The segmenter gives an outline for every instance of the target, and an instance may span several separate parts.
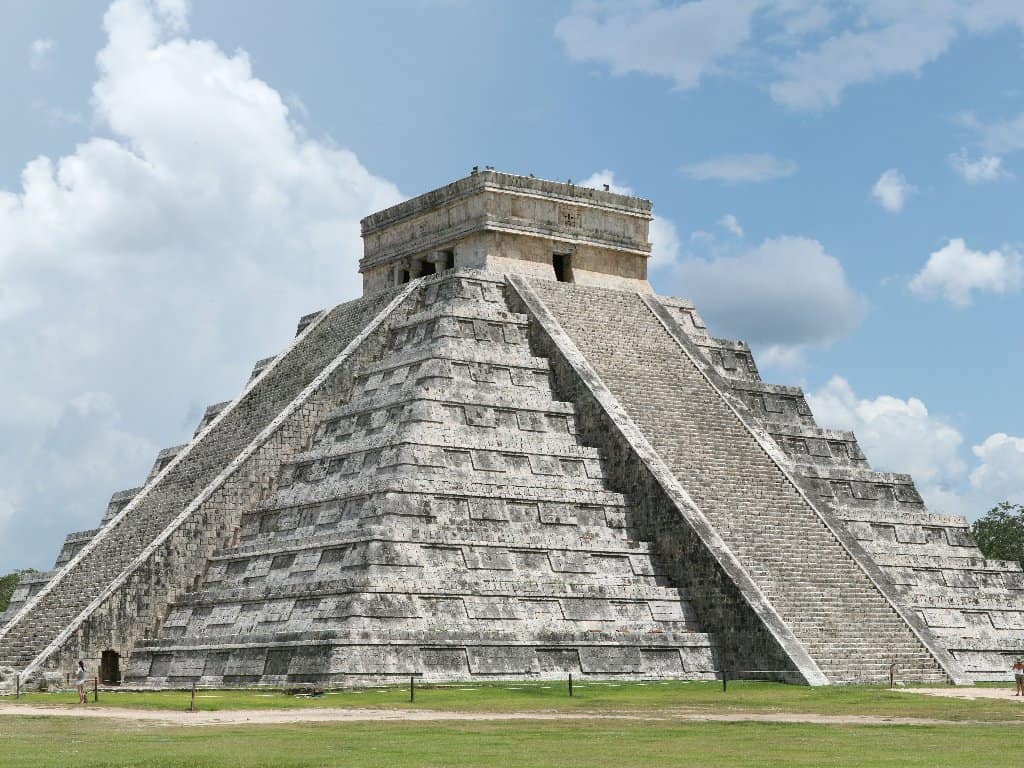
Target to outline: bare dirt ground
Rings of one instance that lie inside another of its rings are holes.
[[[1015,700],[1024,706],[1024,697],[1015,697],[1012,685],[1007,683],[1006,687],[996,688],[958,688],[954,687],[940,688],[914,688],[898,689],[905,693],[972,700],[989,699]]]
[[[0,718],[7,716],[37,716],[83,718],[106,718],[161,725],[206,726],[346,722],[427,721],[464,721],[567,720],[571,719],[672,721],[804,723],[831,725],[967,725],[971,722],[920,718],[844,715],[837,716],[795,713],[711,713],[680,710],[663,710],[639,714],[563,713],[559,712],[485,713],[374,709],[308,709],[200,711],[195,713],[117,708],[64,707],[35,705],[0,705]],[[929,689],[918,689],[914,692],[924,692]]]

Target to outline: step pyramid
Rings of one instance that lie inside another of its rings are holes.
[[[653,295],[647,282],[649,201],[486,170],[364,219],[363,298],[303,317],[289,349],[259,362],[238,398],[208,407],[190,443],[161,451],[144,486],[114,494],[98,529],[68,535],[52,571],[23,581],[0,625],[0,666],[13,666],[28,685],[85,658],[107,679],[137,686],[360,685],[417,676],[429,680],[591,677],[700,679],[727,675],[817,684],[884,681],[893,670],[902,681],[962,681],[1005,677],[1007,657],[1024,649],[1024,581],[1018,567],[981,558],[964,520],[928,513],[908,476],[873,472],[851,433],[819,428],[799,389],[763,383],[746,344],[711,337],[692,302]]]
[[[631,509],[623,496],[608,489],[598,451],[579,442],[572,405],[554,398],[546,360],[533,356],[526,340],[527,317],[507,311],[501,282],[453,272],[418,288],[389,324],[380,358],[354,372],[352,385],[318,423],[311,445],[285,462],[273,492],[243,515],[236,542],[214,554],[197,589],[174,603],[158,637],[136,645],[127,681],[176,684],[199,678],[207,684],[341,683],[418,674],[430,679],[581,673],[703,677],[715,674],[710,640],[697,623],[686,594],[660,574],[649,543],[632,538]]]

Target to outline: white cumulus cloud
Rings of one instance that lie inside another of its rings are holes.
[[[276,90],[256,76],[245,51],[224,52],[214,41],[188,38],[185,0],[116,0],[105,14],[106,43],[99,53],[91,107],[98,132],[61,157],[42,156],[25,163],[19,188],[0,191],[0,371],[0,496],[13,509],[0,533],[0,564],[48,567],[63,531],[98,522],[110,492],[142,481],[157,447],[183,441],[192,431],[181,424],[185,414],[238,393],[254,360],[276,352],[288,341],[298,316],[358,295],[359,218],[402,199],[394,185],[368,171],[353,153],[326,140],[309,139]]]
[[[888,169],[882,173],[872,188],[871,193],[877,202],[886,210],[892,213],[897,213],[901,211],[909,198],[917,189],[910,184],[898,169]]]
[[[792,176],[798,168],[794,162],[778,158],[770,154],[760,153],[723,155],[695,163],[683,166],[682,170],[688,177],[701,181],[717,181],[727,183],[762,182]]]
[[[858,397],[849,383],[842,377],[834,376],[819,390],[807,393],[806,397],[819,424],[826,427],[853,430],[874,468],[883,471],[911,473],[923,491],[950,484],[963,476],[967,465],[960,454],[963,437],[957,429],[944,421],[931,415],[923,402],[914,396],[906,399],[885,395],[870,399]]]
[[[964,437],[958,429],[942,418],[931,413],[921,399],[915,397],[901,398],[889,395],[866,398],[858,396],[847,380],[834,375],[823,387],[805,394],[819,426],[852,430],[874,469],[911,474],[930,509],[939,512],[977,517],[1001,501],[1024,502],[1024,439],[996,433],[972,448],[973,467],[964,452]]]
[[[962,238],[953,238],[940,249],[932,253],[922,270],[912,278],[909,284],[910,291],[923,296],[940,295],[957,308],[966,308],[972,304],[975,293],[1011,294],[1020,292],[1024,285],[1024,256],[1012,250],[983,252],[970,249]]]
[[[821,243],[811,238],[785,236],[767,239],[755,247],[743,247],[736,252],[716,253],[707,258],[688,258],[681,260],[674,274],[676,294],[696,300],[713,333],[745,340],[759,347],[759,356],[774,364],[790,364],[798,360],[803,349],[826,345],[846,335],[859,325],[867,310],[867,300],[850,286],[841,263],[825,251]]]
[[[966,148],[961,148],[960,152],[949,155],[948,161],[953,170],[965,181],[970,184],[975,184],[996,181],[1013,177],[1002,165],[1002,158],[998,156],[984,155],[975,160],[970,160]]]
[[[973,453],[981,463],[970,475],[970,483],[976,491],[982,492],[996,501],[1008,500],[1015,503],[1024,502],[1024,438],[1010,436],[1003,433],[997,433],[990,436],[980,444],[972,448]]]

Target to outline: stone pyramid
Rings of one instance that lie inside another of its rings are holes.
[[[28,685],[86,658],[104,680],[138,686],[358,685],[419,676],[431,680],[591,677],[700,679],[726,675],[817,684],[885,681],[963,681],[1006,677],[1009,657],[1024,651],[1024,579],[1017,565],[985,560],[971,540],[966,520],[928,513],[908,476],[872,472],[852,433],[818,428],[799,389],[762,383],[747,345],[711,337],[691,302],[655,296],[647,282],[649,201],[486,170],[364,219],[363,298],[302,318],[295,342],[278,356],[259,362],[238,398],[208,408],[191,443],[162,451],[143,487],[114,494],[99,529],[69,535],[52,572],[24,581],[0,624],[0,666],[13,667]]]

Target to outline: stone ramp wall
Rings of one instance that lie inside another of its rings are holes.
[[[6,611],[0,613],[0,630],[16,616],[27,602],[42,590],[54,575],[91,541],[94,537],[142,488],[134,488],[115,492],[112,496],[98,528],[87,531],[68,533],[56,558],[54,568],[45,572],[24,574],[16,587]]]
[[[635,509],[634,522],[638,527],[638,536],[652,542],[655,568],[688,594],[698,620],[715,641],[716,667],[724,674],[819,685],[829,682],[823,675],[700,514],[662,462],[560,326],[534,288],[544,289],[546,283],[510,278],[510,305],[531,316],[530,342],[536,353],[549,358],[557,395],[575,404],[580,433],[585,444],[599,447],[612,487],[624,493]]]
[[[303,447],[304,434],[321,418],[313,401],[295,406],[294,401],[394,298],[394,291],[340,305],[312,325],[189,445],[81,551],[0,632],[0,662],[29,672],[54,654],[50,664],[61,663],[61,656],[98,656],[101,649],[113,647],[125,654],[134,639],[157,625],[170,598],[187,588],[204,567],[207,555],[236,527],[242,504],[259,495],[283,457]],[[261,435],[291,403],[296,408],[270,435]],[[259,438],[264,446],[237,466],[231,465]],[[204,490],[213,491],[184,520],[179,517]],[[234,482],[210,488],[226,471],[234,472]]]
[[[646,436],[825,674],[833,681],[878,681],[887,678],[889,663],[897,662],[905,679],[940,680],[947,677],[943,669],[793,483],[639,295],[534,280],[533,287]]]
[[[909,476],[871,471],[853,434],[819,429],[800,387],[790,387],[762,382],[759,376],[736,376],[711,357],[709,366],[702,361],[702,355],[707,359],[706,352],[688,332],[673,309],[656,297],[644,297],[643,301],[719,395],[728,402],[743,424],[812,509],[917,638],[953,679],[966,681],[962,667],[915,610],[908,606],[890,580],[850,529],[844,517],[822,503],[817,493],[808,491],[807,473],[839,476],[859,487],[872,483],[885,484],[891,498],[921,502]],[[789,451],[801,443],[807,447],[807,454],[794,461]],[[765,410],[750,411],[750,403],[763,404]],[[764,414],[776,415],[783,421],[765,421]],[[901,675],[898,653],[893,663],[897,663],[896,673]],[[780,428],[791,435],[784,438],[778,433]],[[712,339],[715,344],[724,344],[724,340]],[[910,673],[917,672],[911,660]],[[794,440],[793,432],[801,436]]]

